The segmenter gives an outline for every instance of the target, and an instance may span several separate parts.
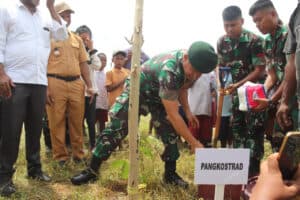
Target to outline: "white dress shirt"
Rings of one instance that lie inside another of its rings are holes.
[[[50,39],[59,40],[64,40],[68,38],[67,28],[62,19],[62,25],[48,16],[46,16],[38,9],[33,14],[19,1],[0,7],[0,63],[4,64],[4,69],[7,75],[11,78],[14,83],[47,85],[47,78],[46,76],[48,59],[50,51]]]
[[[105,85],[106,80],[106,76],[104,70],[100,71],[95,71],[95,81],[97,85],[98,91],[98,96],[96,98],[96,109],[99,109],[108,110],[108,96],[107,91]]]

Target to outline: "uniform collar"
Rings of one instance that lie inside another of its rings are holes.
[[[240,42],[249,42],[250,41],[249,37],[247,33],[249,33],[244,29],[243,29],[240,36],[239,41]],[[233,41],[232,40],[229,36],[226,35],[224,39],[224,41],[229,42]]]
[[[267,36],[266,39],[267,41],[271,41],[272,39],[276,39],[280,38],[283,32],[286,31],[285,27],[282,25],[278,24],[277,29],[276,27],[275,37],[272,37],[272,36],[270,33],[268,38]]]

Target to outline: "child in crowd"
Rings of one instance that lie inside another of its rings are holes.
[[[128,69],[124,68],[126,60],[127,55],[125,51],[118,50],[120,51],[114,51],[112,61],[114,65],[112,69],[111,70],[106,72],[106,80],[105,84],[108,94],[109,107],[111,107],[114,103],[117,97],[123,92],[123,88],[126,78],[129,76],[130,72]]]
[[[199,122],[199,128],[195,128],[190,126],[190,130],[194,137],[207,147],[211,146],[212,128],[212,92],[216,89],[211,87],[215,85],[216,79],[211,79],[213,76],[209,74],[202,74],[202,76],[194,83],[193,87],[188,90],[188,100],[191,111],[197,118]]]
[[[222,113],[220,129],[219,134],[219,139],[221,142],[221,147],[223,148],[228,147],[232,147],[232,123],[231,124],[232,118],[231,120],[232,112],[232,96],[229,94],[223,94],[225,95],[224,97],[222,109]],[[228,78],[224,79],[224,73],[219,74],[221,77],[225,82],[225,88],[232,84],[232,77],[230,73],[228,74]]]
[[[106,66],[107,62],[107,58],[105,54],[103,53],[102,53],[97,54],[97,55],[101,61],[102,65],[100,69],[95,72],[95,80],[98,90],[98,94],[99,94],[96,99],[96,123],[98,124],[98,128],[97,129],[98,134],[102,134],[101,133],[105,126],[105,123],[108,119],[108,98],[107,91],[105,87],[106,76],[105,75],[104,69]]]

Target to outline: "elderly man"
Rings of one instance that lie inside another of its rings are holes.
[[[82,40],[79,36],[69,31],[69,36],[68,40],[62,41],[51,41],[51,51],[49,59],[47,75],[49,84],[47,94],[47,112],[51,137],[53,158],[62,166],[63,166],[70,156],[65,143],[66,116],[68,120],[73,161],[80,162],[84,158],[83,143],[83,135],[82,124],[84,113],[84,99],[85,81],[87,88],[87,93],[91,96],[93,96],[93,90],[89,74],[88,63],[87,65],[88,56]],[[55,10],[66,22],[68,27],[71,22],[71,14],[75,12],[64,2],[55,5]],[[81,75],[84,81],[80,77]]]
[[[9,196],[16,191],[12,181],[12,177],[15,170],[13,167],[17,159],[19,147],[22,126],[25,122],[26,154],[28,177],[43,181],[49,181],[52,179],[43,173],[40,160],[40,137],[42,126],[42,121],[46,100],[47,80],[46,75],[47,63],[50,50],[50,35],[56,40],[64,40],[68,37],[66,28],[55,11],[54,6],[54,0],[47,0],[47,6],[52,18],[52,21],[47,21],[38,8],[39,0],[21,0],[16,3],[9,2],[10,5],[0,8],[0,94],[5,97],[2,102],[1,109],[1,122],[0,163],[0,196]]]

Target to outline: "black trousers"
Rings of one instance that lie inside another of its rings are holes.
[[[95,130],[96,112],[96,95],[91,103],[90,102],[91,97],[85,97],[85,112],[84,117],[86,120],[88,127],[89,136],[90,148],[93,149],[95,145]]]
[[[1,109],[2,97],[0,97],[0,144],[1,142]]]
[[[50,136],[50,131],[48,123],[48,116],[47,118],[46,112],[43,118],[43,124],[42,128],[44,139],[45,144],[48,149],[52,149],[51,137]]]
[[[46,99],[46,86],[27,84],[16,84],[16,87],[12,89],[12,97],[8,99],[4,99],[1,104],[1,123],[0,129],[2,134],[0,142],[0,184],[8,181],[12,178],[14,171],[13,167],[18,157],[20,139],[23,122],[25,126],[25,142],[26,150],[27,170],[29,174],[39,170],[41,170],[40,153],[40,141],[42,125],[42,119],[44,114]]]

